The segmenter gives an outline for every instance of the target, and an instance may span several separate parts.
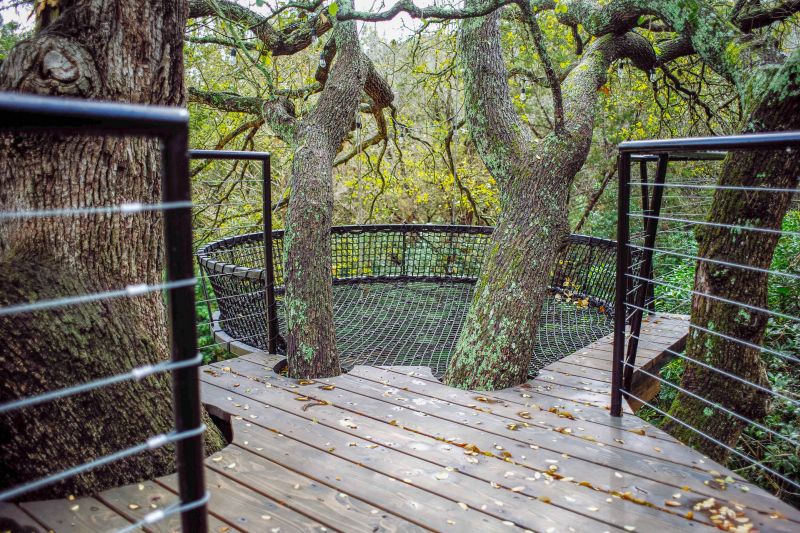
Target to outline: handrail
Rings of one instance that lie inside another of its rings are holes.
[[[4,491],[0,500],[17,496],[126,456],[174,442],[179,483],[179,507],[173,512],[181,512],[182,531],[203,532],[207,531],[206,494],[204,479],[203,429],[197,368],[201,360],[198,356],[195,313],[190,190],[188,167],[188,113],[184,109],[101,102],[0,92],[0,131],[9,133],[32,132],[40,133],[63,132],[78,135],[141,135],[159,138],[162,142],[162,205],[147,208],[162,212],[165,236],[166,280],[162,287],[167,295],[171,358],[170,364],[138,367],[127,373],[48,393],[56,397],[81,393],[94,387],[130,378],[139,379],[156,372],[170,371],[173,379],[174,432],[155,436],[137,445]],[[147,285],[129,285],[121,294],[85,295],[83,300],[104,297],[138,297],[146,291]],[[73,215],[60,212],[13,212],[15,218]],[[143,211],[139,204],[123,204],[116,207],[124,217]],[[49,307],[72,305],[76,298],[61,298],[46,302]],[[20,407],[20,398],[2,405]],[[155,520],[167,515],[161,513]]]
[[[739,412],[735,403],[725,406],[725,399],[707,398],[636,366],[638,344],[653,342],[641,333],[643,316],[657,311],[654,289],[658,287],[663,293],[680,294],[679,304],[686,310],[697,297],[731,306],[743,316],[759,315],[765,324],[767,317],[800,324],[800,315],[761,305],[745,297],[739,297],[696,286],[687,287],[657,278],[653,271],[654,254],[691,266],[712,264],[733,272],[730,276],[743,272],[762,274],[765,284],[768,278],[795,280],[798,275],[779,271],[767,264],[749,264],[747,260],[728,257],[705,257],[699,252],[666,249],[667,244],[656,244],[659,223],[681,228],[688,233],[694,228],[727,229],[734,236],[745,233],[771,236],[774,245],[779,237],[798,237],[798,232],[780,228],[780,221],[760,219],[759,225],[735,224],[709,219],[706,210],[710,204],[704,202],[698,213],[675,215],[662,212],[669,201],[662,193],[666,190],[679,191],[683,188],[693,194],[741,194],[767,205],[773,198],[758,195],[775,195],[775,200],[788,203],[787,195],[797,194],[796,181],[769,182],[764,180],[743,184],[669,183],[667,165],[677,161],[712,161],[725,159],[732,152],[772,151],[785,150],[790,155],[800,148],[800,130],[727,136],[628,141],[619,144],[618,179],[617,265],[614,338],[612,364],[611,416],[622,417],[622,400],[624,396],[639,404],[648,406],[674,423],[686,427],[713,445],[724,448],[781,482],[800,489],[800,481],[786,476],[722,442],[711,435],[638,397],[633,382],[634,375],[643,375],[688,396],[706,403],[711,413],[720,412],[798,446],[797,438],[781,435]],[[670,356],[684,361],[688,369],[697,367],[784,401],[794,401],[754,379],[739,375],[729,367],[696,358],[699,344],[691,345],[691,351],[685,355],[681,349],[666,349]],[[789,361],[797,359],[771,347],[763,346],[764,342],[739,331],[716,327],[710,321],[706,324],[689,323],[687,327],[689,335],[704,335],[713,340],[776,356]],[[631,218],[640,220],[644,228],[643,241],[631,242]],[[631,270],[631,250],[642,253],[642,267],[638,273]],[[658,162],[656,179],[648,183],[646,165],[648,161]],[[632,210],[634,185],[641,188],[641,211]],[[640,180],[631,181],[632,162],[640,162]]]
[[[265,299],[268,328],[268,353],[277,353],[279,333],[276,298],[275,293],[271,196],[271,154],[267,152],[257,152],[222,150],[190,150],[189,154],[192,159],[228,160],[261,161],[262,167],[262,219],[263,227],[260,237],[263,243],[264,251],[264,267],[262,274],[266,271],[265,280]],[[210,301],[206,298],[209,313],[211,317]]]

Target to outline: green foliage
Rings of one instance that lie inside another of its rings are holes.
[[[0,61],[5,60],[5,59],[9,52],[17,42],[23,39],[27,36],[27,32],[21,31],[20,25],[16,22],[4,22],[1,15],[0,17]]]
[[[425,222],[429,223],[495,224],[500,213],[497,187],[478,156],[464,120],[462,71],[456,61],[458,22],[427,23],[416,35],[384,42],[369,23],[361,26],[360,37],[365,52],[393,87],[396,110],[386,117],[388,138],[358,155],[358,148],[380,131],[369,114],[361,114],[362,128],[352,128],[338,156],[353,155],[334,167],[334,224]],[[737,133],[740,129],[744,111],[738,107],[734,87],[693,56],[671,61],[668,72],[643,73],[626,62],[613,65],[601,90],[589,158],[574,182],[567,209],[571,228],[584,216],[586,208],[614,168],[616,144],[624,140]],[[296,55],[275,57],[260,48],[251,32],[227,21],[191,21],[189,37],[223,37],[234,43],[237,54],[231,62],[230,48],[188,42],[186,48],[187,85],[210,91],[227,92],[245,96],[269,97],[275,90],[300,91],[312,85],[327,35]],[[254,116],[222,112],[190,103],[192,146],[271,151],[275,228],[283,225],[293,149],[264,126],[238,130]],[[194,197],[200,203],[213,203],[213,198],[224,198],[230,207],[200,209],[195,216],[196,227],[214,227],[214,231],[197,233],[198,245],[224,236],[258,230],[260,192],[255,171],[214,164],[196,175]],[[509,87],[515,111],[534,139],[545,139],[552,130],[553,106],[540,61],[520,20],[504,16],[500,23],[506,64],[510,72]],[[660,311],[688,314],[696,264],[678,255],[657,254],[654,267],[658,278],[668,285],[655,288]],[[556,17],[568,8],[559,1],[555,10],[538,14],[550,58],[560,76],[576,65],[578,45],[591,43],[583,28],[576,31],[582,43]],[[751,428],[742,438],[740,449],[779,471],[797,477],[798,451]],[[612,178],[588,215],[581,233],[614,239],[616,224],[616,179]],[[769,308],[800,316],[800,287],[797,280],[772,275],[768,285]],[[681,254],[696,255],[697,243],[691,225],[661,221],[657,246]],[[695,221],[705,216],[710,192],[664,197],[665,210]],[[765,341],[770,348],[789,354],[800,354],[800,332],[795,324],[772,320]],[[799,387],[798,368],[784,361],[769,359],[769,378],[776,390],[797,398]],[[774,257],[773,270],[800,274],[800,239],[789,236],[782,238]],[[672,163],[669,179],[675,182],[704,179],[711,184],[719,163]],[[773,430],[797,437],[798,411],[778,400],[764,423]],[[277,27],[284,28],[306,17],[304,12],[287,8],[269,20]],[[773,31],[787,52],[796,46],[796,23]],[[299,118],[315,106],[319,94],[310,92],[292,100]],[[776,480],[731,463],[770,490],[784,490]],[[680,359],[662,369],[663,378],[678,384],[684,368]],[[667,32],[636,29],[657,47],[672,36]],[[784,221],[784,230],[800,232],[800,213],[796,208]],[[670,405],[676,389],[664,386],[655,404],[663,409]],[[388,251],[386,262],[369,266],[377,272],[389,265],[392,243],[378,243]],[[349,275],[357,261],[343,262],[337,275]],[[658,424],[657,413],[642,409],[641,415]],[[201,327],[205,343],[214,344],[210,329]],[[236,188],[222,186],[231,176],[240,176]],[[338,13],[339,3],[331,2],[327,9],[330,17]],[[631,231],[641,233],[642,225],[635,223]],[[226,357],[224,351],[210,357]],[[790,501],[797,497],[782,493]]]
[[[211,318],[208,305],[205,303],[206,297],[203,292],[203,287],[202,283],[198,283],[195,288],[195,296],[197,303],[195,307],[198,332],[198,343],[199,349],[203,357],[203,364],[208,364],[230,358],[234,355],[218,345],[211,328]],[[211,290],[209,286],[208,290],[211,296]]]

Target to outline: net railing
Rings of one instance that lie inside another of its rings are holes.
[[[800,294],[800,205],[798,191],[800,132],[725,137],[628,142],[620,144],[619,179],[618,259],[612,387],[612,415],[621,416],[622,399],[643,407],[639,414],[712,457],[795,504],[800,503],[800,464],[790,459],[800,448]],[[638,349],[651,349],[655,340],[643,332],[661,316],[673,314],[687,318],[687,338],[684,349],[667,349],[669,363],[659,371],[641,369],[635,364]],[[658,396],[647,401],[636,395],[635,379],[647,379],[661,387]],[[656,166],[654,178],[648,179],[647,164]],[[639,272],[635,271],[633,254],[639,254]],[[638,159],[639,175],[631,175]]]
[[[131,222],[138,217],[155,216],[164,224],[164,268],[163,281],[133,280],[118,287],[104,287],[100,281],[82,293],[47,296],[49,287],[32,287],[27,299],[9,301],[9,295],[4,295],[5,304],[0,308],[0,327],[4,339],[11,340],[20,333],[12,329],[15,321],[41,322],[54,311],[64,317],[68,311],[90,304],[105,304],[156,296],[165,298],[169,337],[170,360],[146,362],[114,375],[99,376],[55,390],[43,390],[44,380],[32,379],[28,396],[3,395],[0,412],[5,424],[40,411],[30,410],[67,399],[79,398],[92,391],[124,383],[146,383],[160,374],[171,374],[174,429],[164,433],[141,436],[140,442],[59,470],[55,465],[51,473],[10,486],[0,487],[0,501],[20,501],[34,493],[142,453],[170,446],[175,448],[179,498],[174,504],[149,512],[121,530],[131,531],[154,527],[165,518],[180,514],[183,531],[206,531],[206,503],[208,499],[203,476],[203,433],[197,367],[201,361],[196,342],[194,306],[195,277],[193,267],[187,149],[188,135],[188,115],[185,110],[0,93],[0,132],[9,143],[6,148],[31,136],[105,138],[109,136],[159,140],[161,148],[162,197],[157,204],[145,199],[125,198],[113,203],[56,206],[40,205],[6,195],[4,211],[0,211],[0,230],[6,238],[42,219],[53,220],[53,232],[70,228],[77,221],[89,221],[87,225]],[[0,253],[11,254],[22,244],[7,239],[0,247]],[[15,150],[5,150],[8,168],[22,162],[14,160]],[[58,182],[61,174],[53,173],[49,185],[58,188],[69,184]],[[39,354],[15,354],[8,352],[5,360],[11,363],[14,357],[35,357]],[[97,243],[96,255],[113,252],[102,247],[112,243]],[[59,156],[44,156],[43,164],[55,163]],[[62,320],[57,327],[69,328],[76,326]],[[115,199],[114,193],[110,190],[101,197]],[[24,368],[25,362],[19,359],[13,365]],[[110,346],[118,339],[104,339]],[[104,437],[87,435],[86,439]]]
[[[332,270],[337,344],[345,369],[357,364],[380,365],[429,365],[437,377],[443,374],[461,330],[490,240],[492,228],[471,226],[409,225],[368,225],[364,226],[340,226],[331,228]],[[561,358],[610,333],[613,304],[616,243],[612,241],[572,234],[559,260],[552,279],[551,291],[543,310],[530,370],[533,375],[548,363]],[[255,233],[221,239],[198,250],[199,264],[215,297],[214,328],[222,343],[237,344],[241,350],[267,350],[264,289],[265,283],[263,233]],[[278,331],[284,332],[282,261],[284,233],[279,230],[272,233],[278,322]]]

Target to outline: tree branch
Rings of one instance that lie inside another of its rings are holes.
[[[455,133],[455,131],[463,126],[465,122],[463,119],[457,123],[451,122],[446,136],[444,140],[445,153],[446,157],[446,162],[458,188],[466,197],[474,214],[475,220],[484,224],[488,224],[487,220],[480,211],[470,189],[463,184],[459,175],[456,162],[452,150],[452,144]]]
[[[554,110],[554,130],[557,135],[562,135],[564,132],[564,112],[560,81],[554,69],[549,55],[544,44],[544,40],[541,29],[535,15],[527,2],[520,2],[519,6],[524,16],[525,21],[531,34],[539,57],[543,65],[545,73],[552,95]]]
[[[337,20],[389,21],[401,13],[407,13],[411,18],[420,19],[447,19],[445,20],[472,18],[486,15],[501,7],[517,2],[517,0],[487,0],[462,8],[439,6],[418,7],[412,0],[400,0],[390,8],[383,11],[374,12],[366,11],[358,11],[342,6],[337,14]]]
[[[275,97],[271,99],[266,99],[255,97],[247,97],[225,92],[216,92],[202,91],[191,86],[188,90],[188,98],[189,102],[205,104],[221,111],[245,113],[263,117],[272,130],[285,142],[289,143],[293,142],[297,124],[294,106],[291,101],[284,97]]]
[[[313,35],[319,37],[332,28],[332,24],[329,18],[323,13],[319,12],[311,16],[305,21],[293,23],[282,29],[278,30],[270,24],[267,18],[231,0],[189,0],[189,18],[218,17],[241,24],[251,30],[262,43],[274,56],[291,55],[308,47],[312,42]]]
[[[232,40],[215,37],[186,37],[185,41],[197,44],[211,44],[234,48],[244,47],[249,50],[257,50],[258,46],[254,43],[246,42],[248,43],[238,43]]]
[[[761,28],[786,19],[790,17],[796,13],[800,12],[800,0],[786,0],[775,6],[771,7],[760,6],[754,9],[750,9],[737,15],[734,19],[734,23],[744,32],[750,32],[756,29]]]

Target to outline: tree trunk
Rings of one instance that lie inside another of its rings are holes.
[[[184,103],[182,49],[186,5],[182,0],[137,2],[77,0],[60,2],[60,16],[27,41],[20,42],[0,68],[0,86],[5,90],[174,106]],[[0,402],[66,387],[168,359],[166,319],[162,296],[156,293],[0,318],[3,349],[0,362],[5,373],[0,389]],[[0,224],[0,306],[124,288],[131,284],[161,282],[164,262],[161,215],[154,213],[20,219]],[[138,382],[117,385],[0,416],[0,486],[11,487],[133,445],[174,428],[169,375],[157,375]],[[132,138],[93,138],[47,135],[6,136],[0,150],[0,210],[12,210],[112,206],[125,202],[160,203],[161,155],[158,141]],[[88,493],[174,471],[173,449],[167,446],[69,479],[24,498]],[[224,444],[218,431],[210,424],[206,444],[212,452]]]
[[[296,138],[297,149],[294,156],[290,186],[292,191],[287,214],[284,253],[286,280],[287,354],[289,373],[292,377],[314,378],[334,376],[341,372],[335,341],[333,318],[332,274],[330,233],[333,202],[332,168],[334,159],[347,133],[353,125],[362,90],[366,80],[367,66],[361,51],[354,22],[340,22],[335,25],[336,59],[317,106],[299,125]]]
[[[692,329],[687,343],[686,356],[765,388],[770,388],[760,350],[723,338],[718,335],[739,339],[756,346],[761,345],[769,314],[724,302],[719,298],[767,309],[767,274],[703,261],[698,261],[692,302],[691,323],[718,334]],[[747,422],[713,407],[718,404],[748,419],[757,421],[768,413],[770,393],[688,361],[680,386],[686,390],[708,400],[710,404],[685,393],[678,393],[669,410],[670,415],[697,429],[699,433],[669,419],[665,424],[665,430],[718,461],[725,460],[730,451],[710,441],[702,433],[734,449]],[[790,189],[798,187],[799,150],[779,151],[734,152],[726,159],[719,184],[726,187],[764,187]],[[713,226],[699,226],[697,233],[699,257],[769,270],[778,238],[776,234]],[[716,189],[708,220],[717,224],[779,229],[791,201],[791,193],[758,192]],[[798,80],[800,54],[796,53],[782,68],[789,75],[775,77],[772,88],[750,118],[746,132],[794,130],[800,128],[800,84]]]
[[[505,388],[524,382],[535,344],[537,324],[556,260],[568,236],[567,211],[569,191],[573,180],[588,156],[593,129],[598,89],[605,83],[607,68],[619,56],[631,57],[637,65],[651,64],[655,57],[648,43],[636,34],[606,35],[596,40],[562,84],[564,104],[564,132],[554,132],[537,142],[519,120],[509,98],[508,77],[502,56],[499,27],[499,11],[483,18],[465,20],[462,24],[461,49],[465,69],[466,113],[475,144],[484,162],[496,181],[500,192],[501,216],[491,239],[472,303],[445,377],[447,385],[481,390]]]
[[[561,247],[566,243],[567,229],[566,207],[568,199],[568,186],[558,184],[548,187],[538,180],[533,182],[518,180],[501,205],[502,213],[493,234],[471,306],[446,375],[446,384],[483,391],[509,387],[525,381],[536,338],[536,328],[543,303],[548,290],[552,269]],[[555,178],[561,165],[554,165],[553,169],[544,169],[544,176]]]

